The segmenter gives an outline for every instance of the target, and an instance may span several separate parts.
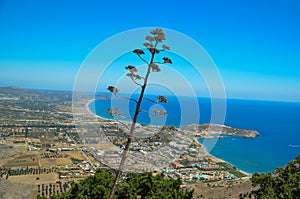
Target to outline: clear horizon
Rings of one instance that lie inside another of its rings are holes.
[[[63,2],[57,1],[28,1],[24,2],[3,0],[0,4],[0,22],[1,26],[0,41],[0,86],[14,86],[33,89],[62,90],[72,90],[77,72],[85,59],[96,46],[111,36],[130,29],[142,27],[160,27],[176,30],[196,40],[208,53],[218,68],[224,83],[227,97],[237,99],[284,101],[300,102],[300,35],[300,12],[300,2],[294,0],[282,1],[238,1],[232,0],[224,2],[220,1],[183,1],[174,3],[170,1],[160,2],[153,2],[153,15],[148,14],[147,10],[152,8],[150,3],[137,1],[113,2],[106,1],[102,2],[93,1],[77,3],[67,1]],[[197,85],[201,84],[197,78],[192,78],[193,82],[201,95],[207,97]],[[126,65],[133,64],[131,60],[125,60],[120,67],[122,71]],[[166,42],[172,49],[172,43],[168,43],[168,34]],[[187,73],[192,71],[186,66]],[[143,39],[139,43],[142,48]],[[181,65],[176,67],[180,70]],[[167,77],[171,81],[172,77]]]
[[[231,98],[228,97],[224,98],[212,98],[214,99],[218,99],[233,100],[237,100],[262,101],[278,102],[289,103],[300,103],[299,101],[278,100],[274,99],[275,100],[269,99],[258,99],[240,98]],[[1,86],[0,84],[0,88],[7,87],[13,87],[22,89],[26,89],[36,91],[50,91],[73,92],[73,90],[61,89],[51,89],[37,88],[33,88],[19,87],[11,85]],[[111,95],[111,93],[110,92],[102,91],[96,91],[95,94],[106,94]],[[202,98],[206,98],[213,99],[209,96],[197,96],[195,97]],[[157,96],[157,94],[155,93],[146,93],[145,95]],[[121,95],[126,96],[132,94],[130,93],[118,93]],[[164,96],[168,97],[172,96],[177,97],[174,95],[169,95],[167,94]],[[178,96],[183,97],[190,97],[192,96],[180,95]],[[93,100],[97,100],[97,98],[96,98]],[[89,93],[88,91],[85,93]],[[95,93],[93,92],[92,92],[90,93]]]

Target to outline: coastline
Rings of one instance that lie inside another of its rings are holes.
[[[102,119],[101,117],[93,113],[92,112],[89,108],[89,104],[93,102],[95,99],[91,99],[87,101],[85,105],[85,110],[91,115],[92,115],[97,118],[101,118]]]
[[[241,170],[231,163],[215,156],[207,152],[206,149],[205,150],[206,154],[204,155],[208,155],[209,155],[209,156],[213,161],[217,162],[221,162],[229,164],[237,169],[235,170],[237,171],[244,174],[245,175],[247,175],[244,177],[251,177],[252,175],[252,174],[245,171]],[[205,148],[205,147],[202,145],[203,148]]]
[[[198,141],[198,137],[194,137],[196,138],[194,140],[201,145],[201,148],[203,152],[204,157],[205,156],[209,156],[213,161],[217,163],[221,162],[229,164],[237,169],[235,170],[245,175],[246,178],[252,176],[252,174],[245,171],[239,169],[231,163],[226,161],[211,154],[207,152],[207,151],[204,145],[203,145]],[[90,99],[85,102],[85,109],[88,115],[93,116],[93,117],[102,120],[106,120],[106,119],[99,116],[93,113],[89,108],[89,104],[96,100],[97,99]],[[108,118],[107,120],[109,120]]]
[[[194,139],[197,143],[201,145],[201,150],[202,148],[203,154],[204,156],[208,156],[215,162],[223,162],[231,165],[236,168],[237,171],[243,173],[245,175],[247,176],[245,177],[251,177],[252,175],[252,174],[242,170],[238,169],[236,166],[229,162],[215,156],[208,152],[207,151],[204,145],[203,145],[198,141],[199,137],[195,137],[195,139]]]

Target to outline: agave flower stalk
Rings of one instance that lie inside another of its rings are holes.
[[[109,199],[113,199],[115,194],[116,189],[122,173],[131,144],[134,138],[134,133],[136,126],[137,120],[140,112],[145,112],[150,115],[165,115],[168,113],[163,110],[153,110],[154,114],[151,114],[141,109],[141,105],[143,100],[148,100],[154,102],[162,102],[166,103],[169,101],[166,97],[159,95],[156,100],[151,100],[144,97],[145,92],[150,74],[153,72],[160,72],[161,70],[157,63],[161,64],[165,64],[167,63],[172,64],[172,59],[165,57],[163,58],[162,62],[155,62],[154,60],[156,55],[165,50],[170,50],[169,46],[163,44],[161,47],[163,49],[158,49],[158,45],[167,39],[162,29],[157,28],[151,31],[151,36],[145,36],[147,41],[143,44],[147,49],[151,55],[150,61],[146,61],[146,59],[142,57],[146,53],[141,49],[136,49],[132,51],[140,58],[140,60],[147,64],[147,70],[145,76],[141,76],[137,74],[137,67],[129,65],[124,68],[130,72],[127,75],[135,84],[141,87],[141,90],[138,99],[126,98],[124,99],[133,100],[136,104],[134,114],[127,138],[127,141],[122,155],[121,160],[115,179],[113,187],[110,194]],[[113,86],[108,86],[107,90],[108,90],[116,96],[121,98],[118,94],[119,90]],[[107,109],[111,115],[115,114],[120,116],[121,113],[110,109]]]

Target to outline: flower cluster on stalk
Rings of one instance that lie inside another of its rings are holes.
[[[159,64],[171,64],[173,63],[171,59],[167,57],[163,57],[161,62],[154,61],[154,55],[158,54],[162,51],[168,50],[172,49],[168,46],[162,43],[167,39],[162,29],[156,28],[150,32],[150,34],[145,37],[146,42],[143,43],[143,45],[150,53],[152,55],[152,59],[148,62],[143,56],[145,55],[145,51],[141,49],[133,49],[133,53],[137,55],[143,62],[147,64],[148,68],[148,73],[153,72],[160,72],[161,70]],[[130,72],[126,74],[134,83],[141,87],[147,84],[145,77],[149,75],[149,74],[143,77],[138,74],[138,70],[134,65],[129,65],[124,68]],[[160,94],[155,100],[151,100],[147,98],[144,98],[152,102],[157,102],[168,103],[168,99]],[[117,109],[107,109],[107,111],[111,116],[116,115],[120,116],[121,112]],[[119,91],[116,87],[112,86],[108,86],[107,90],[108,90],[116,96],[121,97],[117,95]],[[163,110],[152,109],[154,115],[167,115],[167,111]],[[134,99],[130,98],[125,98],[134,101],[137,103],[138,101]]]

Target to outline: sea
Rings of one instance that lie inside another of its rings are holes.
[[[209,153],[232,164],[239,169],[251,173],[261,173],[272,172],[277,168],[285,165],[290,161],[296,158],[300,153],[300,102],[294,102],[264,101],[254,100],[226,99],[226,112],[225,119],[223,124],[231,127],[258,131],[261,134],[255,138],[247,138],[234,136],[230,136],[219,139]],[[184,114],[184,123],[181,115],[186,109],[191,113],[198,108],[188,106],[194,106],[190,97],[181,97],[179,101],[176,96],[167,96],[169,103],[160,103],[156,105],[149,100],[144,100],[141,107],[144,110],[151,111],[150,108],[163,108],[168,112],[168,116],[157,116],[154,123],[148,113],[141,112],[138,119],[138,123],[159,125],[159,121],[163,121],[163,125],[170,125],[177,126],[195,123],[195,114]],[[131,118],[136,103],[132,100],[117,99],[111,100],[108,96],[103,98],[95,100],[89,104],[89,109],[95,114],[103,118],[112,119],[112,117],[106,112],[107,108],[113,109],[114,107],[118,107],[120,111],[128,112],[127,118]],[[199,97],[196,99],[199,110],[200,117],[196,120],[200,124],[210,123],[212,115],[212,99]],[[204,139],[199,139],[199,142],[205,145]],[[150,99],[155,99],[155,96],[147,96]],[[130,97],[137,99],[134,95]]]

